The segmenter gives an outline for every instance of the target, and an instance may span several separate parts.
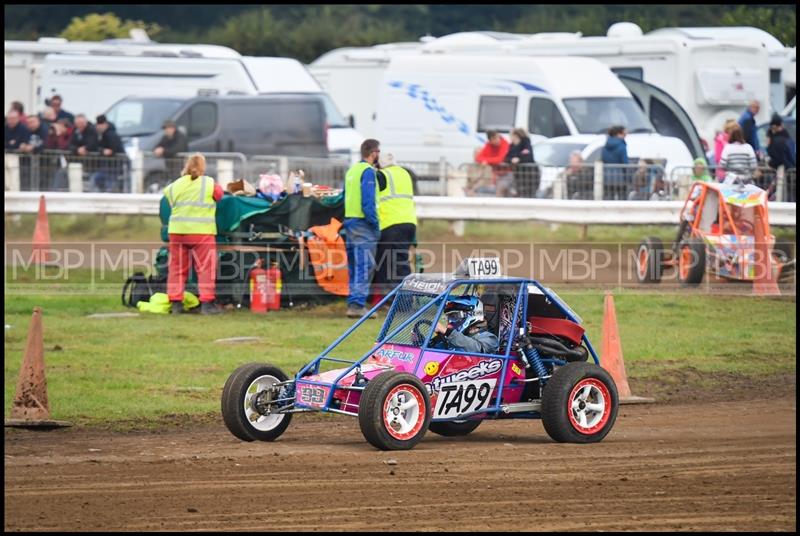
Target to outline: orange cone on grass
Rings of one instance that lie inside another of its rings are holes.
[[[37,219],[32,242],[32,258],[34,264],[44,264],[48,262],[50,255],[50,240],[49,223],[46,210],[45,196],[41,195],[39,203],[39,207]]]
[[[607,291],[604,302],[604,313],[602,331],[600,362],[602,367],[608,371],[616,384],[620,403],[625,404],[654,402],[655,399],[633,396],[626,376],[619,333],[614,304],[613,295]]]
[[[44,364],[43,333],[40,307],[35,307],[30,325],[25,352],[17,383],[16,392],[12,405],[10,419],[5,420],[5,426],[26,427],[50,427],[71,426],[68,422],[51,420],[50,415]]]

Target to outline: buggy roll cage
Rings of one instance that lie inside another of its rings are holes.
[[[304,405],[295,401],[293,407],[300,410],[317,410],[356,416],[356,413],[331,407],[335,390],[364,391],[365,385],[339,385],[340,381],[354,371],[359,375],[361,364],[386,344],[398,344],[390,341],[399,333],[436,304],[437,308],[435,319],[440,318],[448,296],[454,288],[463,285],[518,285],[516,300],[514,311],[503,354],[492,354],[457,351],[460,355],[495,358],[503,361],[498,390],[494,405],[472,413],[457,416],[462,419],[478,413],[498,414],[502,411],[501,403],[505,378],[510,361],[518,356],[511,354],[515,337],[519,330],[520,318],[527,319],[528,300],[523,298],[527,298],[528,285],[534,285],[568,319],[580,325],[580,320],[555,294],[535,280],[519,278],[474,279],[470,278],[456,278],[447,282],[446,288],[388,333],[386,324],[381,330],[383,334],[370,350],[354,361],[330,357],[330,352],[334,349],[384,304],[402,290],[404,282],[418,274],[411,274],[341,335],[313,360],[299,370],[295,376],[294,383],[300,382],[306,385],[313,385],[330,388],[322,407]],[[318,374],[322,361],[348,364],[332,382],[325,382],[303,378],[309,374]],[[419,348],[420,352],[414,363],[414,372],[419,371],[426,350],[442,352],[442,349],[428,347],[434,331],[432,326]],[[585,332],[581,336],[595,363],[599,365],[599,359]],[[563,360],[542,358],[542,362],[563,364]],[[391,317],[398,301],[394,301],[387,319]],[[412,294],[430,294],[411,290]]]

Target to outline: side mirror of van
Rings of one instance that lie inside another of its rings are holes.
[[[348,121],[349,125],[351,128],[355,128],[355,119],[353,114],[350,114],[348,117]]]

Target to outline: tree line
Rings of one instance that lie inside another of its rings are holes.
[[[622,21],[635,22],[645,32],[662,27],[679,26],[753,26],[767,31],[788,46],[796,46],[796,8],[795,4],[729,5],[273,5],[265,6],[243,5],[219,6],[189,5],[5,5],[5,39],[36,39],[41,36],[63,36],[73,40],[95,40],[127,36],[131,27],[145,27],[152,39],[164,42],[217,44],[231,47],[245,55],[293,57],[307,64],[331,49],[348,46],[364,46],[397,41],[416,41],[423,35],[439,36],[460,31],[487,30],[517,33],[560,32],[580,32],[585,36],[604,35],[611,24]]]

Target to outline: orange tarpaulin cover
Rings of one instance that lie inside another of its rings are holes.
[[[349,292],[348,285],[348,269],[347,258],[344,240],[338,233],[342,226],[342,222],[332,217],[328,225],[311,227],[308,231],[314,234],[307,242],[310,262],[313,268],[316,279],[320,287],[329,293],[341,296],[347,296]]]

